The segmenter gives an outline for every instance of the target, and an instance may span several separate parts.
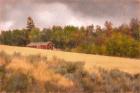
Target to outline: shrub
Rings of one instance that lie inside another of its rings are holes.
[[[27,56],[27,60],[32,63],[36,62],[40,62],[41,60],[41,55],[39,54],[37,55],[31,55]]]
[[[11,58],[10,60],[15,57],[22,57],[33,63],[36,62],[40,62],[40,61],[47,62],[45,64],[48,68],[47,67],[48,70],[56,73],[61,74],[62,78],[63,76],[67,78],[73,82],[73,84],[71,87],[67,87],[60,85],[59,85],[55,82],[56,80],[42,81],[36,80],[35,78],[31,77],[30,76],[30,75],[33,76],[31,72],[27,73],[29,75],[24,74],[21,72],[16,72],[13,70],[9,71],[5,69],[5,65],[0,66],[0,93],[2,89],[4,91],[5,91],[8,93],[13,93],[17,92],[24,93],[29,93],[33,92],[38,93],[45,93],[43,92],[50,93],[74,93],[70,91],[74,91],[76,93],[140,93],[140,74],[136,74],[134,75],[115,69],[110,70],[106,70],[101,68],[99,68],[98,74],[93,72],[87,72],[84,68],[84,63],[82,62],[66,62],[66,61],[55,58],[54,58],[53,62],[48,62],[47,61],[47,58],[39,55],[23,56],[18,53],[15,52],[13,56],[8,55],[4,52],[0,52],[0,58],[2,58],[6,60],[7,57]],[[34,69],[36,69],[35,66],[40,64],[33,65],[34,67]]]
[[[2,91],[3,82],[5,74],[5,67],[4,66],[0,66],[0,91]]]
[[[4,84],[4,88],[3,88],[6,92],[11,93],[19,92],[22,93],[27,93],[29,87],[31,83],[30,82],[30,78],[28,78],[28,76],[22,73],[15,73],[13,74],[9,77],[7,77]]]
[[[89,77],[87,76],[85,77],[81,77],[83,78],[79,79],[79,85],[80,85],[82,90],[87,93],[92,93],[94,90],[94,85],[95,87],[94,82],[95,81],[91,81],[93,80]],[[97,86],[97,85],[96,84],[96,86]]]
[[[0,77],[4,75],[3,74],[5,73],[5,67],[4,66],[0,66]]]
[[[136,74],[135,76],[134,74],[133,80],[131,84],[132,89],[134,92],[135,93],[140,93],[140,74]]]
[[[11,62],[12,56],[8,55],[6,52],[2,51],[0,51],[0,58],[4,60],[5,61],[5,65]]]
[[[67,62],[63,61],[65,62],[60,62],[59,66],[56,68],[55,69],[56,72],[62,74],[63,75],[72,73],[72,74],[77,72],[78,71],[82,70],[84,65],[84,63],[82,62]]]
[[[21,53],[17,52],[14,52],[12,56],[15,57],[19,58],[22,57]]]
[[[62,86],[61,86],[56,83],[49,81],[48,80],[45,84],[45,89],[46,93],[66,93],[66,89]]]
[[[140,91],[140,75],[134,75],[134,76],[130,74],[114,69],[109,71],[102,69],[100,69],[99,72],[100,76],[98,76],[98,75],[94,73],[90,74],[88,74],[82,77],[77,79],[81,89],[86,93],[126,93],[130,92],[135,93],[139,93]]]
[[[40,61],[47,62],[47,57],[46,56],[42,56],[39,54],[35,54],[37,55],[30,55],[26,57],[27,61],[32,62],[30,63],[42,62]]]

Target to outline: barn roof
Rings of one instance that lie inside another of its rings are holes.
[[[32,42],[27,45],[27,46],[31,46],[40,45],[47,45],[51,43],[54,44],[50,41],[46,42]]]

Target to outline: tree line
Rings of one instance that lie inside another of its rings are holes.
[[[65,27],[59,26],[52,26],[52,28],[46,28],[42,29],[42,30],[36,27],[31,17],[29,17],[27,21],[27,27],[24,29],[19,30],[19,29],[4,31],[1,32],[0,37],[0,43],[2,44],[18,46],[25,46],[31,42],[43,42],[52,41],[55,45],[56,48],[66,51],[77,52],[91,54],[98,54],[103,55],[118,56],[127,57],[140,58],[140,22],[139,20],[135,18],[131,19],[130,23],[128,24],[123,24],[117,27],[114,27],[112,23],[113,22],[107,21],[104,23],[105,27],[104,28],[98,25],[96,26],[92,25],[84,27],[84,26],[79,27],[73,26],[63,26]]]

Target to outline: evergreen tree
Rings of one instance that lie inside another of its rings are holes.
[[[35,29],[35,25],[33,19],[30,17],[28,17],[27,20],[27,28],[30,32],[34,27]]]

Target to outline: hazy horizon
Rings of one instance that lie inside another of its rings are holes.
[[[100,25],[102,26],[106,20],[111,21],[115,25],[119,25],[123,23],[127,23],[133,18],[140,18],[140,12],[139,14],[140,4],[140,0],[0,0],[0,30],[14,29],[17,28],[24,28],[26,25],[26,21],[28,16],[31,16],[34,20],[36,25],[41,28],[53,26],[51,25],[59,25],[63,26],[66,25],[70,25],[79,26],[84,25],[84,26],[92,24],[96,25]]]

